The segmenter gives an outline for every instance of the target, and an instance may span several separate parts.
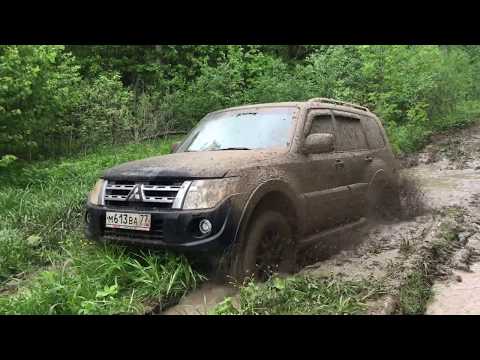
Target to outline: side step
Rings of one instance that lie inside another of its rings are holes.
[[[316,243],[325,238],[342,232],[352,230],[359,227],[363,225],[368,221],[363,217],[359,219],[359,220],[327,230],[311,235],[299,241],[298,245],[302,248]]]

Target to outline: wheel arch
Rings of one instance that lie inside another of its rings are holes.
[[[384,165],[379,169],[373,173],[368,184],[368,193],[369,193],[374,190],[375,185],[381,183],[381,182],[385,182],[392,185],[395,189],[398,185],[398,181],[399,181],[397,173],[392,171],[389,171],[388,167]]]
[[[368,187],[367,192],[370,193],[374,188],[375,184],[382,180],[387,180],[387,176],[385,171],[383,170],[385,169],[379,169],[372,175],[370,180],[368,184]]]
[[[304,230],[304,206],[302,206],[302,198],[298,197],[289,184],[284,181],[275,179],[276,180],[269,180],[259,185],[252,193],[248,199],[241,215],[235,236],[234,243],[242,239],[248,226],[254,217],[257,211],[268,209],[276,210],[286,216],[295,234],[302,234]]]

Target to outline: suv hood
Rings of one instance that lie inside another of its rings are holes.
[[[263,164],[271,164],[272,161],[283,159],[286,155],[286,149],[280,150],[230,150],[195,152],[188,152],[176,153],[128,162],[109,169],[103,175],[103,177],[110,180],[148,180],[165,177],[178,178],[218,178],[237,175],[239,170],[252,166],[260,166]]]

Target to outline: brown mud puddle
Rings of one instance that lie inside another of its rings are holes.
[[[437,162],[426,164],[410,169],[420,181],[428,198],[428,202],[433,208],[456,205],[466,213],[466,223],[462,225],[464,231],[457,235],[463,243],[462,248],[453,255],[451,264],[452,270],[450,276],[436,281],[433,287],[433,296],[427,308],[426,314],[480,314],[480,263],[475,261],[480,253],[480,143],[480,127],[476,126],[446,140],[440,151],[450,156]]]
[[[480,314],[480,263],[476,263],[470,267],[471,272],[458,271],[454,271],[455,279],[444,282],[437,282],[433,287],[433,291],[435,295],[433,300],[428,306],[426,315],[475,315]]]

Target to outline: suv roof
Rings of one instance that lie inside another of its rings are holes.
[[[367,107],[356,104],[333,99],[325,98],[313,98],[306,101],[288,102],[284,102],[264,103],[247,105],[237,106],[219,110],[212,112],[213,113],[235,110],[248,109],[262,107],[285,106],[295,106],[299,107],[314,103],[317,107],[319,104],[322,108],[333,109],[342,111],[346,111],[345,110],[361,114],[376,117]]]
[[[333,99],[325,98],[313,98],[308,100],[308,102],[314,102],[325,103],[343,106],[350,107],[364,111],[369,112],[371,111],[367,108],[367,107],[356,104]]]

